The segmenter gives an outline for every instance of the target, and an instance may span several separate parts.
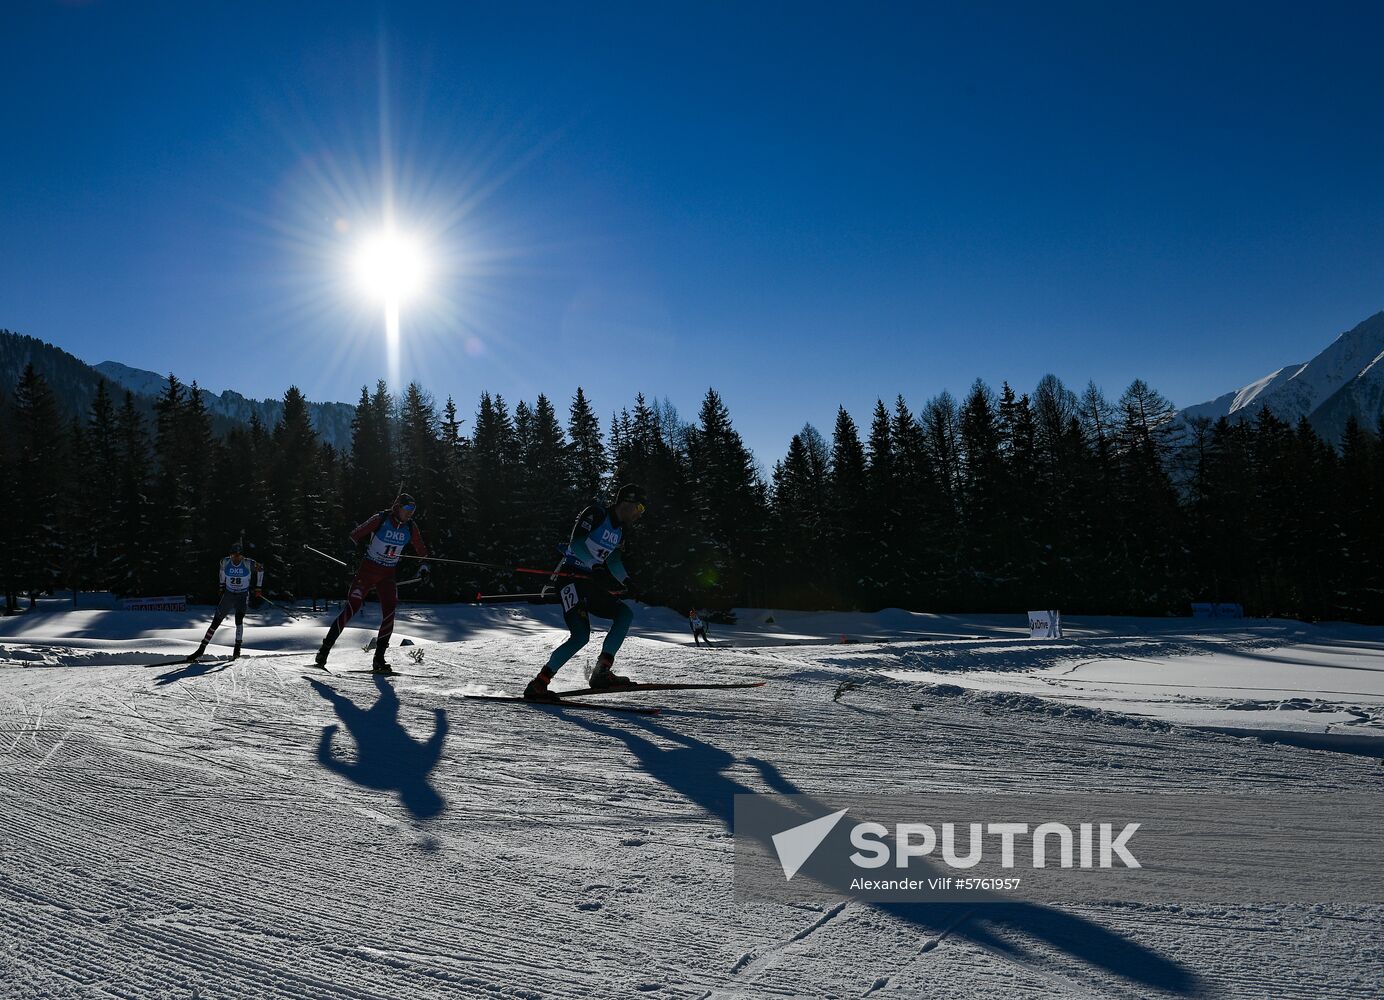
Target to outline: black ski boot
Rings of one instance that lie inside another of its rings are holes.
[[[190,654],[187,658],[187,662],[191,663],[196,661],[206,652],[207,644],[204,640],[194,653]]]
[[[233,660],[240,658],[241,654],[241,642],[235,642],[232,658]]]
[[[327,660],[334,644],[342,630],[334,623],[328,630],[315,657],[315,663],[320,669],[327,670]]]
[[[372,673],[379,675],[386,676],[393,675],[395,672],[390,665],[385,659],[385,653],[388,647],[388,641],[377,643],[372,666]]]
[[[536,677],[529,682],[523,693],[523,699],[530,701],[556,703],[561,701],[560,697],[549,689],[549,684],[554,676],[545,666]]]
[[[596,668],[594,669],[589,681],[590,687],[601,689],[617,688],[630,686],[633,682],[628,677],[614,673],[612,669],[614,656],[603,652],[599,656]]]

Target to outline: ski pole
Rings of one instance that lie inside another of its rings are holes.
[[[347,563],[309,545],[304,544],[303,548],[343,567],[348,569],[350,568]]]
[[[264,596],[261,593],[259,600],[287,614],[292,614],[288,609]]]
[[[589,574],[559,571],[558,572],[552,571],[521,567],[515,567],[513,571],[519,573],[552,577],[557,578],[589,578]]]
[[[400,557],[422,561],[442,563],[506,570],[511,568],[502,565],[483,562],[460,560],[433,556],[425,557],[404,553]]]
[[[494,603],[531,602],[535,600],[541,600],[547,603],[556,603],[557,599],[556,594],[533,593],[523,594],[504,594],[484,595],[478,593],[471,603]]]
[[[404,553],[401,558],[492,569],[510,572],[547,576],[570,577],[585,577],[587,574],[560,572],[556,574],[552,571],[475,561],[469,561],[432,556],[424,557],[412,554]]]
[[[547,592],[515,594],[498,594],[486,595],[478,593],[471,603],[477,603],[494,602],[501,603],[509,601],[529,601],[533,599],[540,599],[547,603],[556,603],[560,600],[558,591],[555,589]],[[611,597],[622,598],[628,595],[626,591],[611,592]]]

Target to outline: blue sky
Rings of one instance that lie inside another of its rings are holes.
[[[719,388],[755,454],[769,466],[807,419],[828,432],[838,403],[865,421],[875,398],[903,393],[916,408],[944,388],[961,395],[976,377],[1026,390],[1050,370],[1078,389],[1092,378],[1112,396],[1142,376],[1179,404],[1198,402],[1320,351],[1336,334],[1384,307],[1384,63],[1376,50],[1384,18],[1372,5],[1178,4],[698,5],[230,4],[17,1],[0,8],[0,325],[56,343],[90,362],[110,359],[264,397],[297,383],[311,398],[351,400],[385,371],[382,311],[347,280],[352,248],[379,223],[389,189],[400,228],[418,232],[436,258],[426,294],[403,308],[404,374],[470,413],[482,388],[530,401],[541,391],[563,404],[581,383],[604,415],[644,393],[668,397],[691,419],[708,385]]]

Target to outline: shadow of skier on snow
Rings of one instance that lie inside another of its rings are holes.
[[[156,681],[157,686],[163,686],[184,680],[207,675],[227,669],[231,665],[229,661],[218,662],[214,660],[194,662],[157,676]]]
[[[340,728],[334,724],[324,727],[319,743],[318,760],[323,767],[365,788],[396,792],[402,804],[414,818],[425,819],[441,814],[447,803],[429,782],[428,777],[439,762],[448,731],[447,712],[441,708],[435,708],[434,734],[424,742],[415,741],[398,721],[400,702],[392,684],[378,676],[374,681],[380,697],[367,711],[338,691],[316,679],[310,681],[318,693],[332,703],[334,710],[356,743],[355,761],[349,763],[334,751],[334,739]]]
[[[1206,987],[1194,971],[1087,919],[1035,903],[911,903],[875,902],[864,904],[913,925],[929,937],[947,933],[1023,961],[1029,953],[1022,945],[997,933],[1000,929],[1024,934],[1098,969],[1102,969],[1139,984],[1183,996],[1205,995]],[[725,773],[740,763],[757,770],[770,792],[786,795],[806,795],[774,765],[757,757],[738,757],[723,749],[644,718],[634,720],[648,735],[563,713],[563,719],[592,733],[623,742],[647,774],[717,818],[734,834],[734,795],[762,794]],[[783,807],[782,830],[832,811],[823,805],[811,816]],[[831,837],[846,837],[844,823]],[[772,844],[765,836],[764,845],[772,854]],[[664,747],[649,736],[673,744]]]

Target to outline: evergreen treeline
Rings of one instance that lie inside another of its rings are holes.
[[[1112,403],[1092,384],[1079,396],[1048,375],[1029,396],[976,383],[962,401],[944,393],[914,412],[903,398],[877,403],[866,427],[841,408],[829,439],[807,424],[767,475],[756,464],[717,392],[709,390],[693,423],[642,395],[604,423],[580,388],[561,412],[546,396],[513,404],[487,392],[466,419],[450,397],[441,408],[415,383],[396,398],[383,382],[360,393],[348,453],[320,442],[299,389],[285,392],[281,420],[271,428],[256,420],[217,437],[198,388],[169,377],[152,417],[101,386],[84,419],[65,423],[51,389],[30,365],[10,392],[0,386],[0,486],[5,504],[0,582],[12,611],[21,595],[74,587],[132,594],[213,594],[217,559],[238,539],[267,567],[270,594],[337,597],[345,590],[345,571],[303,549],[305,544],[336,554],[349,527],[387,505],[402,485],[420,500],[419,524],[435,554],[509,567],[552,568],[578,509],[622,482],[639,481],[648,493],[650,513],[627,540],[628,562],[649,598],[675,607],[751,605],[808,608],[1021,612],[1034,605],[1087,613],[1186,614],[1192,600],[1240,601],[1250,614],[1384,622],[1384,427],[1349,426],[1338,451],[1302,422],[1292,428],[1264,409],[1254,421],[1183,424],[1168,401],[1140,380]],[[470,600],[478,593],[530,593],[544,582],[539,575],[438,565],[429,599]]]

